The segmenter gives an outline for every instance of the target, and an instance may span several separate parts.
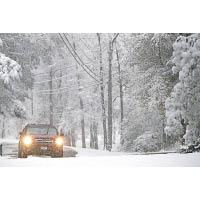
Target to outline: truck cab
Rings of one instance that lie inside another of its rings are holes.
[[[18,148],[18,157],[21,158],[27,158],[29,154],[30,155],[45,155],[53,157],[63,157],[63,145],[64,143],[63,134],[59,134],[58,130],[53,126],[52,125],[44,124],[29,124],[27,125],[26,125],[22,132],[20,132]]]

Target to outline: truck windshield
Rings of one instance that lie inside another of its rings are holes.
[[[52,127],[28,127],[26,132],[30,134],[39,135],[56,135],[57,133],[56,129]]]

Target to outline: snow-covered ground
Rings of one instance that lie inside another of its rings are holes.
[[[165,154],[143,155],[137,155],[129,153],[115,152],[111,152],[100,150],[85,149],[79,148],[64,147],[64,157],[62,158],[38,157],[34,156],[30,156],[26,159],[17,159],[17,145],[16,143],[11,147],[6,147],[13,149],[8,154],[4,154],[4,156],[0,158],[0,167],[24,167],[28,166],[33,167],[77,167],[89,167],[94,166],[101,167],[127,167],[125,166],[132,167],[149,167],[147,166],[156,167],[179,167],[200,166],[200,153],[185,154],[173,153]],[[79,153],[74,157],[68,157],[70,151],[76,150]],[[8,151],[5,147],[4,151]]]
[[[70,199],[94,199],[98,200],[107,199],[147,199],[159,199],[168,200],[172,198],[185,200],[190,199],[198,199],[198,182],[192,184],[192,190],[188,192],[188,184],[200,178],[198,168],[175,168],[149,168],[152,167],[200,167],[200,153],[186,154],[172,153],[166,154],[138,155],[129,153],[111,152],[100,150],[85,149],[79,148],[64,147],[64,158],[55,158],[30,156],[26,159],[21,159],[17,158],[17,142],[4,140],[4,144],[4,156],[0,158],[0,167],[6,167],[1,170],[1,174],[0,188],[3,188],[0,195],[4,200],[17,199],[26,200],[27,198],[31,200],[40,199],[63,199],[63,197]],[[79,153],[75,157],[66,157],[74,150]],[[183,188],[187,188],[184,192],[180,192]],[[177,192],[177,195],[174,195],[173,191]],[[16,167],[11,169],[8,167]],[[140,168],[142,167],[150,167],[148,168]],[[137,169],[133,167],[139,167]]]
[[[13,138],[7,138],[5,139],[0,139],[0,144],[4,143],[15,144],[13,143],[18,143],[18,140]]]

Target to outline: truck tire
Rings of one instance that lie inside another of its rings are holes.
[[[63,151],[58,153],[53,152],[51,156],[53,158],[63,157]]]
[[[22,158],[27,158],[28,157],[27,154],[23,153]]]
[[[59,154],[59,157],[63,157],[63,152],[62,150]]]
[[[23,151],[19,150],[18,153],[18,158],[27,158],[27,154]]]
[[[21,151],[18,151],[18,158],[21,158]]]

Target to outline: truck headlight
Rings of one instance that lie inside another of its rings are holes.
[[[64,143],[62,138],[59,137],[58,139],[57,137],[55,141],[58,146],[64,145],[62,144]]]
[[[32,138],[29,136],[25,136],[25,139],[24,137],[23,141],[25,145],[30,145],[32,142]]]

